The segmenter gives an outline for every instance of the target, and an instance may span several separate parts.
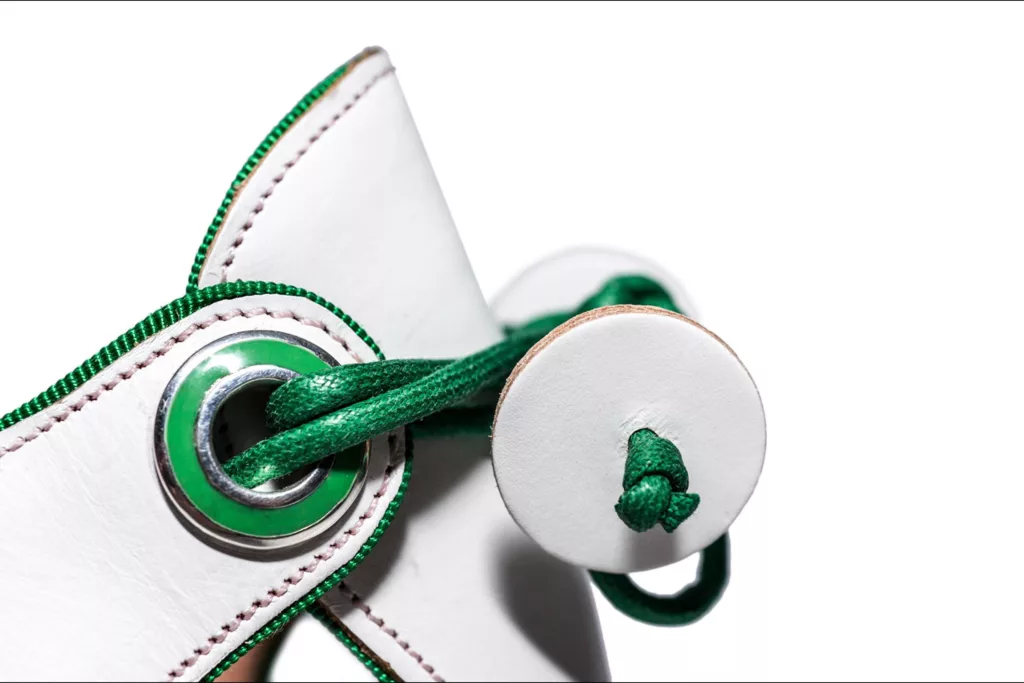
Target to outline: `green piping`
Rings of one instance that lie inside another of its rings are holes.
[[[294,286],[263,282],[237,281],[216,285],[189,293],[157,310],[106,346],[78,367],[34,398],[0,418],[0,432],[38,413],[62,400],[147,339],[213,303],[239,297],[268,294],[303,297],[325,308],[338,317],[383,360],[383,353],[365,330],[340,309],[316,294]]]
[[[267,655],[261,659],[260,664],[253,677],[255,681],[268,681],[270,673],[279,655],[288,626],[287,626],[278,631],[277,635],[279,636],[267,645]]]
[[[369,57],[380,52],[380,48],[373,47],[366,49],[336,69],[307,93],[278,123],[251,154],[234,179],[224,197],[194,259],[186,290],[187,294],[199,290],[199,278],[210,248],[241,188],[282,136],[324,95],[354,67]]]
[[[345,630],[335,623],[326,610],[317,603],[308,608],[308,612],[314,617],[338,639],[381,683],[396,683],[385,669],[378,664],[369,656],[364,651],[349,635]]]
[[[255,646],[281,629],[292,619],[344,579],[369,553],[392,522],[407,489],[413,466],[413,457],[411,440],[407,438],[405,466],[402,481],[396,494],[373,533],[352,559],[303,597],[285,610],[222,660],[203,680],[209,682],[213,681],[236,663]],[[367,662],[368,658],[357,656],[361,662],[373,671],[372,667]]]

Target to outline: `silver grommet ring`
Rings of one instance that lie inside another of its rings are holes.
[[[312,471],[296,482],[278,491],[248,490],[230,478],[217,459],[212,437],[219,410],[240,391],[261,384],[276,384],[337,365],[337,361],[318,346],[294,335],[273,331],[247,331],[228,335],[203,347],[186,360],[167,385],[158,408],[154,429],[156,470],[163,489],[179,515],[200,536],[230,550],[280,550],[306,544],[332,531],[359,497],[364,485],[371,446],[369,442],[321,460]],[[251,416],[262,423],[263,414]]]
[[[195,439],[199,460],[209,482],[220,491],[229,497],[248,506],[261,509],[274,509],[293,504],[306,497],[326,479],[333,461],[333,456],[324,459],[309,473],[298,482],[278,491],[262,491],[246,488],[237,483],[225,472],[214,451],[213,426],[221,407],[231,398],[243,390],[262,385],[280,385],[300,374],[282,367],[267,365],[255,365],[235,372],[217,381],[202,399],[195,427]]]

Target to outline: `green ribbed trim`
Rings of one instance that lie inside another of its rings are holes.
[[[204,681],[211,682],[221,675],[254,647],[281,629],[303,610],[309,607],[318,599],[344,579],[370,552],[390,525],[406,492],[413,467],[412,441],[407,436],[405,466],[402,481],[395,497],[389,505],[373,533],[351,560],[332,574],[315,588],[280,614],[227,656],[217,667],[204,677]],[[357,648],[352,653],[383,682],[391,679],[381,678],[375,671],[378,667]]]
[[[247,296],[268,294],[303,297],[328,310],[339,318],[383,360],[382,352],[366,331],[340,309],[316,294],[294,286],[263,282],[235,281],[216,285],[192,292],[160,308],[113,341],[42,393],[0,418],[0,432],[32,416],[62,400],[147,339],[211,304],[224,300]]]
[[[380,52],[380,48],[372,47],[363,51],[336,69],[321,81],[300,100],[271,131],[249,157],[234,179],[219,207],[215,216],[204,237],[193,263],[186,292],[191,293],[198,290],[199,277],[209,250],[240,190],[247,180],[278,141],[313,105],[354,67],[369,57]]]
[[[381,683],[395,683],[394,679],[379,665],[370,657],[364,651],[349,635],[344,629],[337,625],[324,608],[317,604],[313,604],[307,611],[314,617],[338,639]]]

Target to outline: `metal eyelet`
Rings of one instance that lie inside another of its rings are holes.
[[[156,471],[164,490],[179,515],[200,537],[232,550],[279,550],[305,544],[330,531],[356,500],[363,487],[371,443],[325,459],[299,481],[278,491],[249,490],[228,477],[217,458],[213,443],[214,422],[224,405],[242,390],[262,384],[284,382],[300,374],[306,374],[337,365],[336,360],[319,347],[299,337],[274,331],[249,331],[228,335],[200,349],[183,364],[168,383],[160,402],[154,427]],[[264,415],[252,415],[252,420],[264,420]]]
[[[225,495],[248,506],[263,509],[275,509],[295,503],[306,497],[326,479],[333,461],[333,457],[321,462],[299,482],[279,491],[260,491],[243,487],[228,476],[220,464],[214,451],[213,424],[221,408],[230,398],[244,390],[262,384],[282,384],[300,374],[281,367],[269,365],[255,365],[231,374],[216,382],[204,396],[197,417],[195,429],[195,439],[200,464],[211,484]]]

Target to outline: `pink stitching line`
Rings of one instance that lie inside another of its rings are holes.
[[[309,138],[305,146],[301,147],[293,158],[286,162],[281,170],[272,180],[270,184],[263,192],[230,246],[221,265],[221,282],[226,282],[228,270],[234,261],[237,250],[245,240],[246,234],[253,226],[258,215],[264,210],[265,204],[276,188],[284,179],[286,175],[327,131],[362,99],[377,82],[396,71],[392,65],[377,74],[338,111]]]
[[[216,323],[230,320],[238,317],[251,318],[262,316],[268,316],[275,319],[292,319],[300,323],[323,331],[333,340],[337,342],[358,362],[365,362],[351,347],[345,339],[328,328],[326,324],[316,319],[303,317],[291,311],[271,311],[264,307],[249,310],[233,309],[191,325],[178,335],[169,339],[164,346],[154,351],[142,361],[132,364],[127,370],[120,372],[112,379],[86,394],[76,402],[61,406],[64,410],[51,416],[26,435],[18,437],[8,444],[0,448],[0,457],[13,453],[47,432],[70,417],[132,377],[138,372],[169,352],[174,346],[185,341],[198,331],[208,328]]]
[[[269,606],[277,599],[286,595],[291,587],[296,586],[316,570],[320,563],[330,560],[336,551],[340,550],[348,540],[358,534],[365,522],[372,517],[378,506],[381,498],[385,495],[395,466],[390,463],[385,471],[381,486],[374,495],[368,508],[358,519],[354,525],[345,531],[323,551],[313,555],[311,563],[299,567],[295,574],[284,579],[279,587],[272,587],[268,589],[265,597],[255,599],[247,609],[237,614],[233,620],[222,626],[220,631],[207,639],[206,643],[194,650],[191,656],[181,661],[178,667],[168,673],[168,681],[173,681],[184,675],[185,671],[195,665],[204,657],[210,654],[216,646],[222,643],[245,622],[251,620],[260,610]]]
[[[444,683],[444,679],[436,673],[435,668],[424,661],[424,657],[412,649],[409,643],[401,639],[396,630],[386,625],[383,619],[373,614],[369,606],[342,581],[338,587],[338,591],[350,600],[353,606],[360,610],[370,622],[374,624],[383,632],[395,640],[399,646],[417,662],[423,670],[429,674],[432,680],[438,683]]]

